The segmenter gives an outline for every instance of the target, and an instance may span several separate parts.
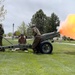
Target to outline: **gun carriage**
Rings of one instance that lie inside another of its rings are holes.
[[[41,53],[46,54],[51,54],[53,50],[53,47],[50,41],[47,40],[50,40],[59,35],[59,33],[57,32],[52,32],[50,33],[46,33],[41,35],[41,39],[42,39],[38,47]],[[10,41],[5,38],[4,39],[6,40],[13,45],[5,46],[0,46],[0,49],[6,49],[10,48],[9,49],[19,48],[23,49],[21,48],[28,48],[32,49],[32,45],[30,44],[19,44],[15,45],[10,42]]]

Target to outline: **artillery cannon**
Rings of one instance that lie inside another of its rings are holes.
[[[47,54],[51,54],[53,50],[53,47],[50,41],[47,40],[50,40],[59,35],[59,33],[57,32],[52,32],[50,33],[46,33],[41,35],[41,41],[38,47],[41,53]],[[13,45],[5,46],[0,46],[0,49],[9,49],[7,48],[11,49],[12,47],[12,49],[17,48],[22,48],[20,49],[24,48],[28,48],[32,49],[32,45],[30,44],[20,44],[14,45],[9,41],[6,39],[4,40],[6,40]]]

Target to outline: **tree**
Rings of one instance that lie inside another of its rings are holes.
[[[19,31],[15,31],[14,35],[17,36],[19,36],[21,33]]]
[[[60,21],[57,15],[53,13],[51,14],[51,17],[49,18],[49,20],[48,20],[49,22],[48,23],[50,23],[48,24],[48,27],[47,27],[48,29],[47,30],[51,32],[53,32],[53,31],[57,31],[57,26],[59,26]],[[50,29],[49,29],[50,28]]]
[[[12,34],[10,31],[8,34],[9,37],[13,35]]]
[[[4,0],[0,0],[0,22],[4,20],[5,19],[5,15],[7,12],[8,11],[4,9],[4,5],[2,5],[2,2],[4,2]]]
[[[45,20],[44,32],[46,33],[51,32],[50,29],[51,31],[51,27],[49,23],[50,21],[50,17],[47,17],[46,22]]]
[[[25,22],[23,21],[21,25],[18,27],[18,31],[22,34],[27,35],[26,33],[28,32],[26,31],[27,29]]]
[[[39,32],[44,33],[44,28],[46,21],[47,17],[46,16],[42,10],[41,8],[39,11],[38,11],[32,16],[31,23],[36,25],[36,27],[41,31]]]
[[[3,34],[4,37],[6,37],[6,34]]]

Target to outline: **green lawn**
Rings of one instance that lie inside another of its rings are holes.
[[[30,52],[26,53],[22,51],[16,51],[14,52],[10,51],[0,52],[0,75],[75,75],[75,46],[64,44],[56,43],[56,42],[51,44],[53,44],[53,53],[51,54],[33,54],[33,51],[29,49],[29,51]],[[13,40],[9,40],[11,41],[12,41],[12,42],[17,44],[17,41]],[[8,44],[4,41],[3,44],[6,45]]]

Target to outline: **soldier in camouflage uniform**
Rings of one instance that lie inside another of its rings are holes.
[[[34,53],[39,53],[40,51],[38,47],[41,41],[41,34],[37,27],[34,25],[30,28],[32,28],[32,31],[34,36],[34,40],[32,46]]]
[[[2,26],[2,24],[0,24],[0,46],[2,46],[2,42],[4,31],[4,30]],[[5,49],[0,49],[0,51],[5,51]]]
[[[21,44],[26,44],[27,43],[26,36],[25,36],[22,34],[21,34],[18,40],[18,43]],[[21,48],[23,49],[19,49],[24,51],[27,52],[28,52],[27,48]]]

